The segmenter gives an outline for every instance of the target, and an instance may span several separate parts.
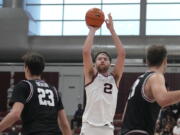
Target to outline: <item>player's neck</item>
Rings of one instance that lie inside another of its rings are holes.
[[[42,77],[38,76],[32,75],[34,76],[30,76],[26,79],[31,80],[40,80],[41,78]]]
[[[164,72],[163,68],[161,67],[149,67],[149,71],[152,71],[163,74]]]
[[[98,72],[101,74],[105,76],[108,76],[109,74],[109,72]]]

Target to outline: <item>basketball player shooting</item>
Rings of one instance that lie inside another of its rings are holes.
[[[93,65],[93,61],[91,55],[91,53],[93,42],[94,37],[96,32],[98,28],[90,26],[88,26],[89,30],[88,36],[87,37],[84,43],[83,52],[83,63],[84,65],[83,70],[85,78],[85,85],[86,97],[87,97],[85,110],[83,116],[81,134],[79,135],[113,135],[114,128],[112,123],[115,112],[117,101],[118,88],[121,77],[124,69],[125,51],[121,42],[114,29],[112,18],[111,14],[109,14],[107,20],[105,20],[106,26],[107,28],[110,32],[117,51],[117,60],[113,70],[111,73],[108,70],[111,64],[111,59],[110,55],[106,52],[99,52],[95,57],[95,66]]]

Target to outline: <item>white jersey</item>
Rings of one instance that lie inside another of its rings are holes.
[[[93,81],[85,86],[86,96],[86,105],[85,110],[83,116],[83,122],[87,122],[92,125],[97,126],[103,126],[107,124],[111,124],[112,121],[113,123],[113,119],[115,112],[117,103],[117,99],[118,89],[114,78],[113,75],[105,76],[99,73],[95,76],[95,77]]]
[[[180,135],[180,127],[176,126],[174,126],[173,130],[173,134],[178,135]]]

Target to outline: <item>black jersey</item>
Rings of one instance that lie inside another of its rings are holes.
[[[125,113],[123,118],[122,133],[123,135],[123,131],[125,133],[129,132],[133,130],[139,131],[140,129],[140,132],[143,131],[147,132],[149,135],[153,135],[156,121],[157,118],[160,110],[160,106],[156,102],[149,99],[148,98],[144,93],[144,86],[147,80],[154,72],[147,72],[137,78],[132,87],[129,95],[127,104],[125,109]]]
[[[21,117],[23,125],[23,130],[22,128],[23,135],[37,135],[41,134],[48,135],[55,135],[60,134],[60,131],[57,120],[58,112],[59,110],[63,109],[63,105],[61,101],[60,97],[55,87],[48,85],[45,81],[41,80],[23,80],[16,85],[14,89],[10,103],[10,105],[11,105],[16,102],[20,102],[24,104],[24,108],[22,112]]]

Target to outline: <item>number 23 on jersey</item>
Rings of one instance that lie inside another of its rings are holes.
[[[38,95],[39,103],[40,105],[49,106],[55,106],[54,101],[54,95],[52,91],[48,89],[37,88],[39,89],[36,90],[38,91]]]

